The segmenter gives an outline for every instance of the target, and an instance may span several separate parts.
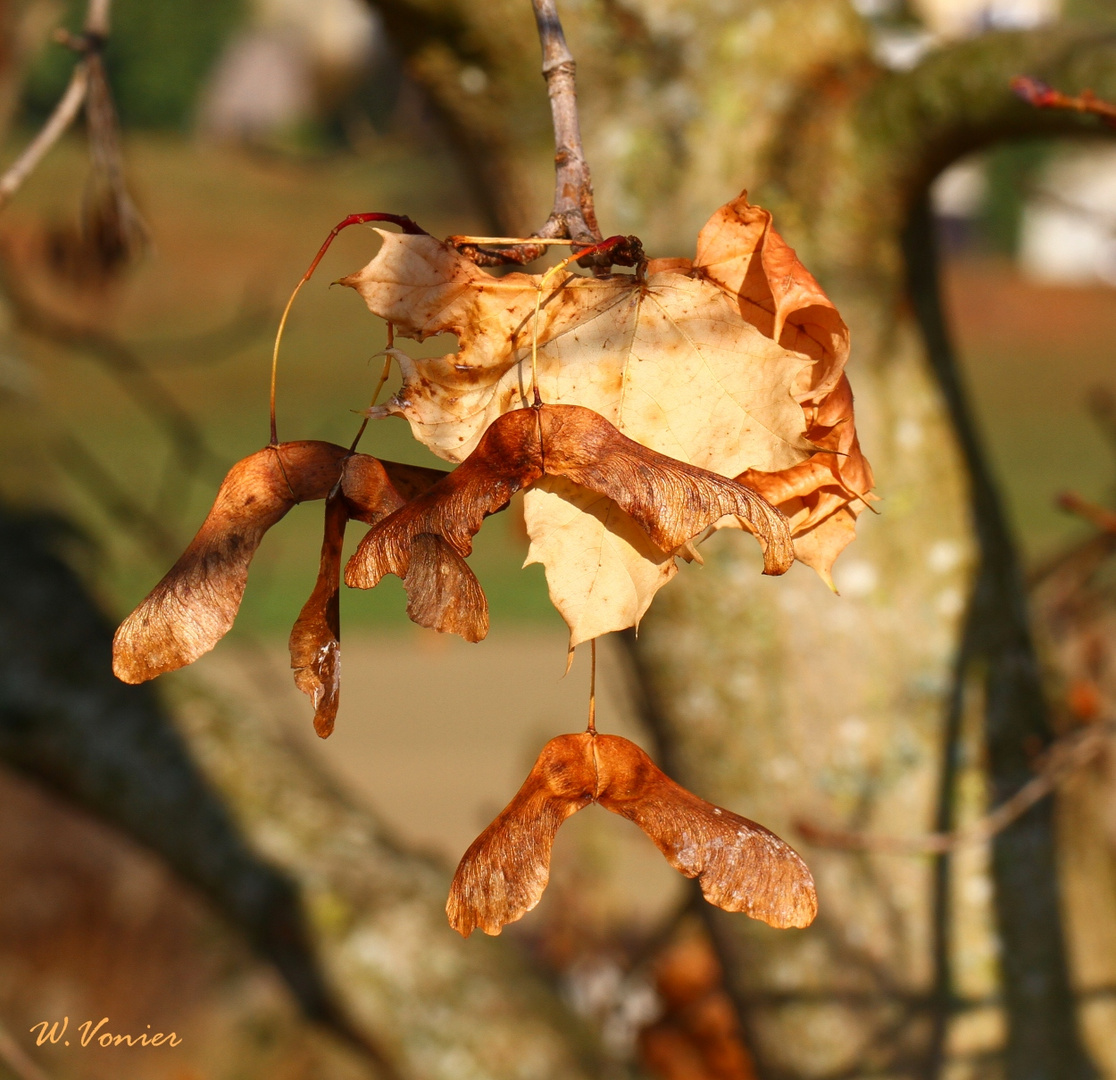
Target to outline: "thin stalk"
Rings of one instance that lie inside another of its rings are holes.
[[[101,50],[109,31],[109,19],[112,0],[90,0],[83,25],[84,39],[70,39],[68,34],[59,39],[83,54],[75,65],[69,82],[61,98],[39,132],[16,161],[0,177],[0,211],[8,203],[24,182],[77,117],[86,99],[90,85],[90,58]]]
[[[590,640],[591,650],[589,696],[587,731],[591,734],[596,734],[595,716],[596,712],[596,667],[597,661],[596,638]]]
[[[270,379],[269,410],[270,422],[270,446],[278,444],[276,417],[276,392],[278,357],[280,345],[287,320],[295,299],[303,286],[310,278],[340,231],[354,224],[362,224],[375,221],[381,221],[399,225],[405,234],[426,234],[409,217],[377,212],[351,214],[335,226],[328,235],[289,298],[279,323],[273,349]]]
[[[87,62],[83,57],[75,66],[65,92],[42,128],[20,156],[0,178],[0,210],[6,205],[59,139],[71,125],[81,110],[89,88],[89,71]]]
[[[370,417],[369,413],[376,403],[380,394],[390,375],[391,354],[394,347],[394,323],[387,321],[387,342],[385,350],[385,361],[379,381],[372,396],[369,407],[357,432],[350,446],[350,453],[355,453],[360,440],[367,427]]]
[[[547,223],[539,233],[543,236],[565,236],[571,239],[592,243],[602,239],[595,213],[590,172],[583,150],[578,114],[575,77],[576,65],[566,43],[555,0],[532,0],[542,53],[542,72],[546,81],[555,137],[555,189],[553,209]]]

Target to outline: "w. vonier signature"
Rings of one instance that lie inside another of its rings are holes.
[[[173,1031],[167,1033],[150,1031],[151,1025],[146,1025],[148,1030],[138,1035],[116,1034],[109,1030],[102,1030],[111,1022],[107,1016],[95,1023],[90,1019],[76,1025],[75,1034],[81,1047],[98,1046],[104,1048],[116,1046],[178,1046],[183,1040]],[[71,1041],[66,1036],[69,1025],[69,1017],[65,1016],[61,1022],[44,1020],[31,1026],[30,1032],[36,1035],[36,1046],[61,1043],[68,1047]]]

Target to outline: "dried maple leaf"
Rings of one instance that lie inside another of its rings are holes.
[[[652,839],[673,866],[687,877],[697,878],[706,900],[727,911],[742,912],[779,928],[808,926],[818,910],[812,875],[802,860],[787,844],[762,826],[698,798],[662,773],[639,747],[622,737],[587,732],[556,737],[546,745],[517,795],[469,848],[456,870],[446,908],[451,926],[466,938],[477,926],[489,935],[499,934],[503,926],[520,918],[537,904],[548,882],[551,849],[558,829],[564,820],[593,801],[634,822]]]
[[[848,332],[829,300],[770,226],[770,216],[741,197],[716,213],[700,234],[695,259],[652,260],[638,274],[558,277],[551,286],[538,276],[516,273],[494,279],[451,247],[429,236],[387,234],[375,260],[342,282],[358,290],[374,313],[392,322],[397,334],[421,340],[441,332],[458,335],[458,353],[414,360],[397,352],[404,386],[372,415],[405,415],[416,437],[449,461],[465,459],[497,416],[529,404],[532,343],[537,344],[537,386],[544,402],[592,408],[631,439],[664,455],[723,476],[780,474],[804,463],[816,452],[809,435],[821,429],[814,415],[837,389],[848,353]],[[524,501],[531,546],[528,560],[544,563],[553,600],[570,626],[572,644],[634,624],[675,569],[673,559],[649,550],[612,500],[589,494],[569,480],[537,482]],[[839,464],[798,474],[789,507],[803,555],[825,575],[838,547],[832,540],[811,546],[807,536],[828,520],[851,521],[867,488],[831,453]],[[851,410],[832,449],[850,454]],[[827,498],[811,501],[814,480],[825,486]]]
[[[661,455],[630,439],[593,411],[579,406],[543,405],[508,412],[495,419],[465,462],[427,491],[368,532],[346,569],[347,584],[371,588],[388,572],[402,577],[411,596],[428,596],[431,621],[415,620],[439,630],[463,631],[440,616],[444,610],[457,611],[439,597],[454,597],[461,588],[461,568],[455,564],[471,552],[472,539],[486,516],[506,506],[513,494],[545,476],[567,480],[612,503],[645,533],[661,559],[726,515],[738,516],[756,535],[764,549],[765,573],[780,574],[793,562],[789,531],[782,515],[743,484]],[[414,544],[420,538],[428,545],[431,538],[443,539],[438,573],[424,571],[424,586],[415,583]],[[471,640],[479,625],[467,622],[465,636]]]
[[[816,451],[799,464],[776,471],[755,464],[736,478],[760,492],[790,518],[796,557],[812,567],[832,587],[830,572],[834,559],[855,536],[855,519],[868,502],[874,478],[856,437],[852,390],[843,371],[849,352],[848,330],[835,308],[772,225],[771,214],[740,199],[720,209],[702,229],[693,266],[696,271],[740,298],[741,314],[785,347],[807,355],[812,362],[801,370],[793,392],[804,413],[807,439]]]
[[[324,535],[318,576],[311,595],[298,616],[288,642],[296,686],[310,697],[315,709],[314,724],[318,736],[325,738],[332,732],[339,704],[340,654],[339,587],[342,549],[347,522],[352,518],[372,525],[444,476],[441,471],[377,460],[367,455],[351,453],[341,460],[341,476],[326,498]]]

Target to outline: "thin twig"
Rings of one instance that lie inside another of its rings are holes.
[[[555,195],[551,215],[539,234],[545,237],[560,236],[587,243],[600,242],[602,235],[596,220],[590,171],[583,152],[577,105],[575,75],[576,65],[566,43],[554,0],[532,0],[543,57],[542,72],[547,84],[555,136]]]
[[[109,30],[109,21],[111,4],[112,0],[90,0],[83,28],[86,34],[103,38],[107,37]]]
[[[48,152],[77,117],[85,100],[89,85],[89,73],[87,61],[83,59],[76,64],[65,92],[43,127],[16,161],[0,178],[0,210],[6,205]]]
[[[1097,723],[1058,740],[1050,746],[1043,766],[1037,775],[987,815],[966,829],[913,837],[901,837],[828,829],[806,821],[798,821],[795,826],[805,839],[819,846],[851,851],[867,851],[886,854],[909,855],[943,854],[964,845],[988,841],[1021,817],[1029,809],[1053,791],[1062,780],[1091,762],[1104,748],[1106,738],[1116,732],[1116,720],[1105,723]]]
[[[394,325],[389,319],[386,324],[387,328],[387,340],[385,349],[382,354],[385,358],[380,378],[374,391],[368,409],[364,411],[363,419],[353,439],[349,449],[350,454],[355,454],[358,445],[367,427],[370,417],[371,411],[375,406],[380,393],[390,376],[392,355],[396,352],[394,345]]]
[[[66,43],[82,54],[74,68],[66,90],[43,127],[16,161],[0,178],[0,211],[4,207],[53,146],[75,120],[85,102],[90,86],[90,62],[102,49],[109,30],[110,0],[89,0],[83,28],[84,38],[72,39],[66,34]]]
[[[596,218],[590,172],[582,147],[576,95],[575,74],[576,64],[566,43],[555,0],[532,0],[542,53],[542,72],[546,81],[555,137],[555,189],[553,206],[547,221],[535,235],[541,239],[567,239],[589,246],[603,239]],[[508,247],[492,248],[475,244],[462,245],[461,250],[479,265],[523,264],[538,258],[547,250],[544,244],[524,243]],[[589,258],[583,265],[608,266],[607,254]]]
[[[1038,108],[1054,108],[1080,112],[1095,115],[1110,126],[1116,127],[1116,106],[1096,96],[1092,90],[1087,89],[1077,96],[1068,95],[1031,76],[1016,76],[1011,81],[1011,87],[1014,93],[1023,100]]]
[[[1072,492],[1067,492],[1060,495],[1057,501],[1059,506],[1066,511],[1076,514],[1088,521],[1101,531],[1116,536],[1116,512],[1093,503]]]

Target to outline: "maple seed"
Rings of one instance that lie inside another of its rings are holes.
[[[611,499],[641,526],[652,541],[665,553],[672,552],[722,517],[732,515],[757,536],[764,553],[764,574],[777,575],[787,572],[794,559],[787,519],[759,494],[741,483],[660,454],[625,436],[601,416],[584,407],[565,405],[544,405],[538,410],[545,475],[563,477]]]
[[[291,651],[296,683],[314,701],[318,734],[328,734],[336,714],[339,635],[337,600],[341,545],[346,521],[351,517],[372,524],[445,475],[440,471],[382,461],[327,442],[307,441],[268,446],[235,464],[229,471],[201,528],[178,561],[115,633],[113,649],[113,671],[123,681],[136,684],[187,665],[214,647],[232,626],[244,592],[250,563],[263,537],[296,503],[328,497],[325,540],[317,583],[291,634]]]
[[[698,798],[662,773],[639,747],[622,737],[585,732],[553,738],[544,748],[518,794],[467,850],[455,873],[447,903],[449,924],[466,938],[476,927],[493,936],[537,905],[548,882],[552,844],[562,822],[593,801],[638,825],[682,874],[698,880],[706,900],[724,910],[743,913],[779,928],[809,926],[817,912],[817,898],[811,873],[796,852],[766,828]]]
[[[460,634],[470,641],[482,640],[488,629],[487,604],[478,582],[463,559],[472,551],[472,539],[486,515],[505,507],[514,493],[542,472],[533,464],[536,457],[522,448],[538,425],[533,410],[521,410],[496,420],[469,459],[430,488],[368,532],[346,567],[345,580],[350,587],[373,588],[387,572],[402,577],[409,596],[408,614],[421,626]],[[422,540],[420,560],[415,560],[415,542],[420,535],[439,539],[441,543]]]
[[[340,475],[340,464],[349,451],[326,442],[308,441],[269,446],[236,463],[224,479],[208,516],[178,561],[118,629],[114,638],[113,672],[124,682],[139,683],[186,665],[210,650],[232,626],[246,586],[249,564],[266,531],[299,502],[326,497]]]
[[[456,598],[447,594],[471,588],[475,579],[462,560],[472,551],[472,540],[486,516],[505,507],[514,494],[545,475],[565,477],[609,498],[629,514],[664,553],[672,552],[726,515],[735,515],[756,534],[764,550],[765,574],[782,574],[794,560],[787,520],[763,498],[740,483],[661,455],[627,438],[597,413],[580,406],[544,405],[508,412],[494,420],[471,455],[453,472],[368,532],[346,568],[345,582],[354,587],[371,588],[388,572],[403,578],[412,601],[408,610],[420,625],[457,633],[464,624],[471,634],[487,626],[487,611],[478,610],[484,593]],[[417,536],[440,536],[445,546],[425,550],[421,585],[416,579],[414,546]]]
[[[289,648],[296,686],[310,697],[315,709],[314,724],[317,734],[324,739],[332,732],[339,704],[340,666],[339,590],[342,549],[346,525],[351,518],[371,525],[404,504],[405,500],[424,490],[445,475],[442,471],[381,461],[367,455],[353,453],[341,462],[341,476],[326,499],[324,535],[318,576],[312,593],[300,613],[289,638]]]
[[[314,725],[316,733],[323,739],[332,733],[339,705],[340,675],[340,634],[339,589],[340,566],[345,529],[349,516],[343,496],[338,491],[326,499],[324,535],[318,576],[311,595],[301,610],[289,636],[289,650],[296,687],[310,698],[315,710]]]

